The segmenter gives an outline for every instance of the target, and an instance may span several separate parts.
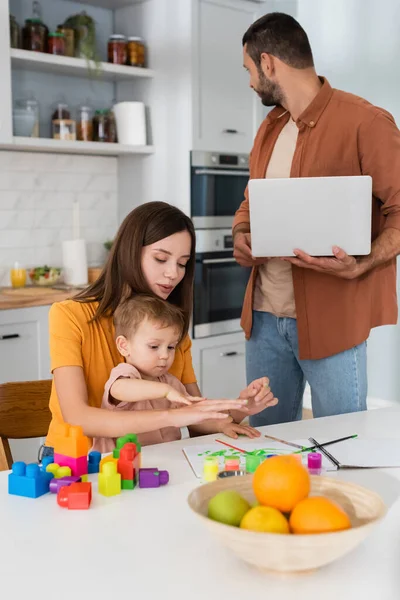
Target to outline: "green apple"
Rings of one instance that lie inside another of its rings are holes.
[[[251,508],[249,503],[238,493],[234,491],[222,491],[217,494],[209,501],[208,510],[208,517],[213,520],[232,526],[239,527],[241,521],[243,517]]]

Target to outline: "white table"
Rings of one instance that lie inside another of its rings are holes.
[[[198,438],[143,448],[143,466],[164,468],[170,471],[170,485],[160,489],[127,491],[116,497],[106,498],[99,495],[95,484],[92,505],[90,511],[68,511],[57,506],[55,495],[47,495],[35,500],[11,496],[7,492],[7,473],[0,473],[0,597],[9,600],[26,598],[32,600],[52,597],[61,600],[96,600],[123,598],[138,600],[174,599],[213,600],[271,598],[282,600],[344,600],[358,598],[365,600],[400,600],[400,502],[396,501],[400,493],[400,470],[343,471],[332,475],[365,485],[380,492],[390,509],[387,518],[365,543],[343,559],[312,574],[287,577],[263,574],[241,562],[215,540],[190,511],[185,500],[189,493],[198,483],[181,452],[183,446],[200,442]],[[362,437],[400,437],[400,407],[268,427],[262,429],[285,440],[313,436],[321,440],[358,433]]]

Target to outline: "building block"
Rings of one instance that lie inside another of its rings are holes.
[[[91,451],[88,456],[88,473],[91,474],[95,473],[99,473],[100,469],[101,453],[97,451]]]
[[[55,463],[59,464],[61,466],[65,467],[69,467],[72,475],[76,476],[80,476],[88,473],[88,460],[87,455],[76,458],[69,456],[57,453],[55,453],[54,456]]]
[[[88,474],[83,474],[85,475],[81,475],[80,478],[82,482],[88,482]]]
[[[137,485],[135,480],[121,480],[121,489],[124,490],[133,490],[136,488],[136,484]]]
[[[37,498],[49,492],[50,479],[46,474],[42,472],[37,464],[27,464],[23,462],[15,462],[12,466],[12,473],[9,474],[8,479],[8,493],[14,495],[32,498]]]
[[[68,486],[62,486],[58,492],[57,499],[59,506],[74,510],[84,509],[89,509],[92,497],[92,487],[90,482],[79,482],[77,483],[73,483]]]
[[[103,465],[102,469],[98,476],[98,489],[99,493],[107,497],[116,495],[120,494],[121,490],[121,475],[117,471],[117,466],[115,462],[109,461]]]
[[[169,475],[168,471],[164,470],[160,470],[157,468],[145,468],[139,470],[139,488],[156,488],[165,485],[169,482]]]
[[[67,424],[58,424],[55,431],[54,444],[54,453],[60,454],[74,458],[78,458],[87,455],[89,451],[89,439],[85,436],[84,436],[82,428],[78,426],[71,426]]]
[[[109,462],[114,462],[117,467],[118,459],[116,458],[114,458],[112,454],[110,454],[101,459],[100,464],[100,473],[102,470],[103,465]]]
[[[66,476],[68,477],[58,478],[59,479],[53,478],[50,482],[50,492],[53,493],[58,493],[61,487],[71,485],[72,483],[76,483],[81,481],[81,478],[76,476]]]
[[[116,443],[116,447],[113,452],[114,459],[115,458],[119,458],[120,456],[120,451],[125,444],[130,443],[136,444],[136,452],[140,452],[141,447],[139,443],[138,442],[137,435],[135,434],[128,434],[124,436],[117,438]]]
[[[133,443],[127,443],[120,449],[120,457],[118,460],[117,470],[121,475],[121,480],[135,480],[135,476],[134,461],[136,454],[136,445]]]
[[[70,476],[72,475],[70,467],[65,466],[61,466],[57,463],[50,463],[46,468],[46,472],[52,474],[52,478],[61,478],[65,477]]]
[[[41,470],[46,473],[46,469],[48,465],[54,463],[54,457],[47,456],[43,458],[41,462]]]

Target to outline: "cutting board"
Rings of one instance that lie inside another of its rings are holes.
[[[32,307],[36,306],[47,305],[70,298],[76,294],[78,290],[57,290],[50,287],[36,286],[26,286],[28,287],[16,288],[7,287],[0,289],[0,309],[8,309]]]

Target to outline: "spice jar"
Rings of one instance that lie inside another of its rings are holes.
[[[10,26],[10,44],[11,48],[20,48],[20,27],[16,20],[14,16],[10,14],[9,22]]]
[[[52,135],[53,139],[63,140],[68,141],[72,141],[76,140],[76,122],[71,119],[71,114],[69,110],[67,105],[63,103],[59,103],[56,108],[52,116]]]
[[[42,22],[40,18],[32,18],[30,19],[26,19],[22,32],[23,49],[32,51],[43,52],[47,52],[48,36],[48,27]]]
[[[92,107],[83,105],[79,107],[78,111],[77,126],[77,139],[80,141],[93,141],[93,132]]]
[[[63,33],[57,32],[49,33],[48,40],[48,53],[55,55],[64,56],[65,54],[65,38]]]
[[[93,141],[102,142],[107,142],[107,110],[96,110],[95,114],[93,118]]]
[[[127,43],[127,64],[131,66],[144,67],[146,62],[146,56],[145,45],[143,39],[139,37],[129,37]]]
[[[71,57],[75,57],[75,32],[72,27],[68,27],[64,25],[57,25],[57,32],[64,34],[65,44],[65,56]]]
[[[107,141],[111,143],[117,143],[117,130],[115,116],[113,110],[109,110],[107,113],[107,126],[106,130],[107,136]]]
[[[108,43],[108,62],[115,64],[125,65],[127,61],[127,45],[125,36],[116,34],[110,36]]]

